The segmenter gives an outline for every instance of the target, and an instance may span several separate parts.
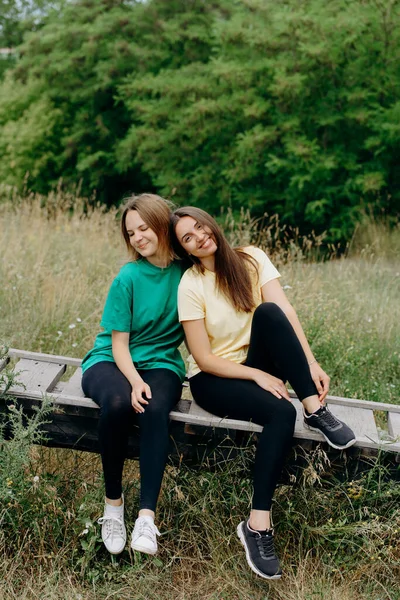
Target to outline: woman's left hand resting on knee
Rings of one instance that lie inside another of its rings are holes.
[[[275,279],[266,283],[261,289],[262,293],[263,302],[273,302],[279,306],[290,322],[300,342],[306,356],[310,368],[311,376],[317,388],[319,396],[319,402],[323,403],[328,393],[330,378],[319,365],[313,354],[308,342],[295,310],[288,300],[278,280]]]
[[[135,368],[132,359],[129,349],[129,333],[112,330],[112,349],[115,362],[121,372],[125,375],[132,387],[131,399],[132,405],[136,413],[142,413],[146,410],[143,405],[147,405],[150,398],[151,400],[151,390],[148,384],[145,383]]]

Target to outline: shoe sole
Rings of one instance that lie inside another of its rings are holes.
[[[121,550],[117,551],[114,551],[114,552],[108,549],[105,545],[104,543],[104,545],[107,551],[111,554],[115,556],[120,554],[124,551],[125,547],[125,545]]]
[[[263,573],[256,568],[251,561],[247,546],[242,530],[242,526],[244,522],[241,522],[237,527],[237,534],[245,550],[247,562],[252,571],[261,577],[265,579],[272,580],[276,580],[280,579],[282,575],[280,574],[269,576]]]
[[[347,443],[347,444],[342,446],[336,445],[319,429],[311,426],[306,422],[304,422],[305,426],[309,429],[316,432],[320,433],[325,439],[330,446],[336,449],[341,450],[346,449],[350,447],[356,443],[356,438],[354,438]]]
[[[131,548],[132,550],[147,554],[151,555],[155,555],[156,554],[158,549],[152,551],[145,547],[135,544],[131,543]]]

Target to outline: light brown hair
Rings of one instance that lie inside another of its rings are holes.
[[[175,210],[172,214],[171,220],[173,233],[172,234],[175,254],[182,257],[187,255],[176,237],[175,228],[180,218],[187,216],[192,217],[197,222],[210,229],[217,245],[215,257],[216,286],[230,301],[237,311],[244,312],[252,312],[256,305],[254,297],[252,282],[249,269],[254,269],[255,273],[258,273],[256,261],[241,248],[231,248],[222,231],[213,217],[203,210],[196,207],[186,206]],[[198,258],[190,255],[190,258],[200,272],[204,274],[204,268]]]
[[[121,230],[129,254],[134,261],[140,259],[140,254],[132,247],[126,227],[126,217],[129,211],[136,210],[145,223],[154,231],[158,238],[158,242],[161,253],[164,259],[168,261],[174,260],[175,256],[170,238],[170,226],[171,210],[174,206],[169,201],[155,194],[143,193],[129,197],[122,209],[123,211],[121,219]]]

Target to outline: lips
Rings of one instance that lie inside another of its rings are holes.
[[[143,250],[148,244],[148,242],[146,242],[146,243],[142,245],[138,245],[137,248],[139,250]]]
[[[209,243],[211,240],[210,235],[199,247],[199,249],[203,249],[206,245],[207,248],[210,244]]]

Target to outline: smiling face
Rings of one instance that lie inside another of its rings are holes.
[[[176,224],[175,229],[176,235],[179,242],[186,252],[202,261],[214,255],[217,250],[217,245],[211,230],[207,225],[203,225],[193,217],[189,216],[182,216]]]
[[[136,210],[129,210],[126,215],[125,220],[125,225],[128,236],[131,245],[137,253],[151,262],[158,258],[159,248],[158,238],[156,234],[144,221]]]

